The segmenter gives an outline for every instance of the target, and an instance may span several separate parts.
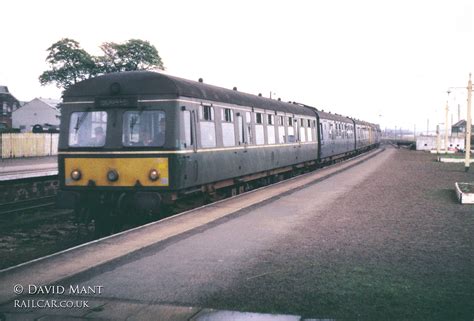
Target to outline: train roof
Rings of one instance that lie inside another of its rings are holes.
[[[352,123],[352,118],[345,116],[340,115],[327,112],[321,111],[318,110],[317,112],[321,120],[322,119],[326,119],[344,122],[347,122]]]
[[[298,114],[311,116],[315,116],[315,109],[299,105],[271,99],[211,85],[200,82],[193,81],[161,73],[149,71],[132,71],[128,72],[111,73],[82,81],[70,87],[64,92],[63,97],[65,102],[76,101],[81,97],[109,97],[113,95],[111,92],[112,84],[117,83],[120,85],[120,94],[134,96],[157,96],[186,97],[226,103],[269,110],[274,110],[292,114]]]
[[[355,124],[363,125],[368,126],[373,128],[377,128],[380,126],[377,124],[371,123],[369,122],[356,119],[354,119]]]

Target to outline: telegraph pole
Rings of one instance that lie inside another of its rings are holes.
[[[467,88],[468,93],[467,104],[467,109],[466,130],[466,137],[465,156],[465,169],[466,173],[469,170],[470,162],[471,137],[471,105],[472,85],[471,76],[471,72],[469,75],[468,87]]]
[[[450,90],[447,91],[448,96],[448,100],[446,101],[445,118],[445,154],[449,153],[448,152],[448,120],[449,104],[448,106]]]
[[[440,151],[440,128],[439,123],[436,128],[437,142],[437,155],[439,155]]]

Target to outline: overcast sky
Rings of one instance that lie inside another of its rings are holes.
[[[85,50],[92,54],[100,54],[99,45],[104,42],[122,42],[132,38],[147,40],[156,46],[168,72],[173,75],[195,80],[202,77],[206,83],[229,88],[237,86],[239,91],[268,96],[271,91],[286,101],[297,101],[323,109],[381,124],[382,128],[395,126],[426,131],[428,117],[432,131],[438,122],[444,122],[444,108],[447,98],[446,90],[451,86],[466,86],[469,72],[474,71],[474,6],[472,0],[392,1],[361,0],[319,1],[222,1],[141,1],[58,1],[52,0],[32,1],[17,0],[2,2],[0,66],[0,85],[7,85],[11,93],[20,100],[30,100],[35,97],[60,98],[61,91],[53,86],[40,87],[38,76],[49,67],[45,62],[47,47],[65,36],[77,40]],[[465,118],[466,90],[455,90],[450,96],[450,107],[457,122],[457,104],[461,104],[462,110],[461,118]]]

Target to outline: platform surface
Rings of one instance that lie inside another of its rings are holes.
[[[69,318],[146,320],[159,315],[165,320],[221,320],[216,315],[243,315],[236,311],[265,314],[251,320],[267,320],[334,319],[401,319],[458,320],[471,319],[474,314],[473,241],[474,220],[473,209],[460,206],[457,202],[452,180],[474,181],[474,173],[465,173],[463,167],[435,162],[432,155],[413,151],[389,149],[367,161],[317,182],[270,198],[250,207],[241,206],[237,199],[217,204],[208,210],[238,209],[233,214],[165,239],[145,248],[52,284],[67,289],[79,287],[89,290],[83,297],[68,294],[16,297],[21,300],[28,299],[87,300],[93,309],[14,309],[12,300],[0,307],[7,317],[36,317],[47,316],[51,319]],[[108,244],[120,247],[119,239],[109,239]],[[38,273],[47,273],[37,264]],[[68,262],[55,267],[60,271]],[[8,285],[0,281],[0,285],[13,287],[15,283]]]
[[[43,157],[16,158],[8,159],[0,159],[0,181],[4,181],[36,177],[57,175],[58,171],[57,156],[47,156]]]

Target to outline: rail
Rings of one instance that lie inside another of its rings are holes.
[[[18,201],[0,204],[0,216],[6,215],[14,213],[24,212],[37,209],[54,206],[55,202],[56,195],[48,196],[43,197],[24,200],[20,200]]]

